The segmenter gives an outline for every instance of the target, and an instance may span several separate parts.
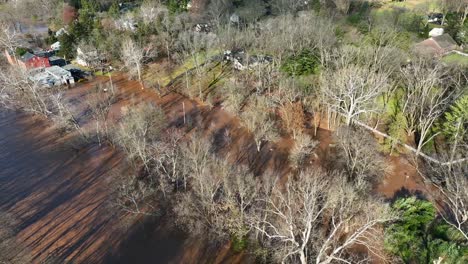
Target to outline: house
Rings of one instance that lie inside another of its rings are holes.
[[[440,56],[450,51],[459,49],[459,47],[450,35],[446,34],[441,34],[443,35],[431,37],[415,45],[415,51],[421,55],[436,56]]]
[[[47,50],[37,49],[33,51],[33,54],[39,57],[47,58],[51,57],[55,54],[54,51],[50,50]]]
[[[68,71],[58,66],[52,66],[48,68],[45,68],[45,71],[56,79],[55,85],[65,84],[66,85],[74,84],[74,79],[70,71]]]
[[[43,67],[50,67],[49,60],[48,58],[38,56],[28,52],[26,52],[18,61],[18,65],[22,66],[22,67],[27,69]]]
[[[69,85],[74,84],[74,79],[70,71],[68,71],[57,66],[51,66],[53,67],[35,69],[30,72],[30,79],[42,85],[43,86],[50,87],[62,85]]]
[[[429,37],[433,37],[440,36],[444,34],[444,29],[442,28],[433,28],[429,33]]]
[[[269,64],[273,62],[273,58],[271,56],[263,55],[252,55],[248,56],[243,50],[236,50],[232,51],[228,50],[224,52],[224,61],[233,63],[233,67],[238,70],[242,70],[251,69],[258,66],[265,65]]]

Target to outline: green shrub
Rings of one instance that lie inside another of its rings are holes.
[[[187,11],[187,5],[189,1],[190,0],[168,0],[167,2],[167,6],[170,12],[173,13],[173,14],[182,12]]]
[[[28,49],[21,47],[17,47],[15,53],[16,51],[16,55],[21,56],[23,56],[27,51],[28,53]]]
[[[318,72],[320,63],[314,53],[308,50],[303,50],[300,54],[287,58],[281,66],[281,70],[286,73],[290,76],[298,76],[314,74]]]
[[[248,245],[248,241],[246,237],[240,237],[236,235],[233,235],[231,239],[232,247],[233,251],[237,253],[242,251],[246,249]]]
[[[451,234],[457,232],[456,230],[444,222],[436,218],[436,210],[431,202],[418,199],[413,197],[399,199],[391,207],[400,218],[385,229],[385,247],[388,251],[401,258],[404,263],[432,263],[441,258],[445,259],[443,263],[465,263],[468,259],[468,247],[461,242],[462,240],[455,239]]]

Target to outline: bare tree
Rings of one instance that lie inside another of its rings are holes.
[[[347,14],[349,10],[351,2],[351,0],[333,0],[333,2],[338,10],[339,11],[343,14]]]
[[[24,110],[44,115],[48,115],[51,114],[50,107],[47,102],[49,98],[50,91],[46,89],[35,79],[29,76],[30,72],[20,67],[8,67],[0,72],[0,82],[1,86],[0,91],[2,103],[15,107],[22,107]]]
[[[345,116],[347,126],[351,124],[353,119],[358,117],[362,114],[368,114],[378,112],[378,106],[375,100],[387,89],[388,79],[386,75],[377,73],[372,69],[354,65],[348,65],[335,71],[331,71],[324,74],[321,86],[328,105],[337,112]]]
[[[181,147],[183,135],[178,130],[168,130],[161,140],[156,143],[153,156],[155,160],[155,172],[160,178],[159,180],[160,188],[164,196],[172,190],[178,190],[181,186],[183,191],[187,189],[187,177],[186,162],[184,148]],[[189,156],[188,152],[186,156]]]
[[[450,225],[460,232],[460,233],[468,242],[468,180],[467,176],[468,174],[467,167],[462,164],[455,164],[448,169],[442,166],[434,167],[431,168],[430,175],[436,186],[441,192],[442,196],[443,206],[437,207],[443,219]]]
[[[155,188],[150,184],[146,182],[134,175],[125,174],[115,179],[118,183],[116,190],[116,194],[115,205],[122,210],[127,213],[134,214],[153,215],[156,213],[156,209],[153,204],[154,204],[151,200],[155,193]]]
[[[160,136],[161,130],[166,126],[164,112],[159,108],[147,103],[143,103],[135,106],[131,106],[129,112],[124,115],[118,128],[115,132],[115,136],[114,140],[117,145],[121,146],[126,153],[129,160],[141,162],[146,171],[150,172],[150,164],[153,160],[152,151]]]
[[[325,209],[323,202],[326,198],[326,194],[325,190],[327,185],[327,177],[319,171],[313,171],[301,172],[296,181],[291,175],[284,188],[279,185],[274,186],[269,196],[259,198],[264,205],[260,210],[259,214],[254,216],[250,221],[253,229],[268,240],[278,253],[282,263],[296,259],[305,264],[310,260],[309,251],[311,242],[315,239],[316,233],[319,228]]]
[[[305,134],[299,134],[295,139],[294,145],[290,152],[289,157],[290,162],[291,162],[293,167],[297,169],[304,165],[304,163],[311,154],[313,154],[314,149],[318,146],[319,142],[312,139],[309,135]]]
[[[2,22],[0,24],[0,47],[10,53],[15,59],[16,61],[16,49],[19,45],[19,41],[18,39],[19,35],[17,34],[16,29],[9,24]]]
[[[278,14],[293,13],[299,11],[300,8],[305,6],[305,4],[303,4],[307,1],[297,0],[274,0],[272,1],[271,2],[271,6],[273,11]]]
[[[158,18],[162,15],[167,15],[168,11],[159,1],[146,0],[144,0],[140,7],[139,14],[143,21],[146,25],[156,22]]]
[[[222,161],[215,160],[209,157],[207,161],[203,167],[193,168],[193,173],[190,174],[191,188],[189,192],[181,194],[178,202],[174,209],[178,217],[178,222],[182,223],[191,233],[198,234],[206,233],[209,229],[218,239],[225,239],[228,235],[225,214],[226,209],[222,206],[224,197],[219,195],[222,188],[224,179],[231,171],[230,165]]]
[[[328,212],[327,210],[329,227],[325,232],[321,234],[321,238],[314,244],[315,251],[317,252],[315,256],[315,263],[325,264],[338,262],[349,263],[345,258],[348,249],[354,245],[360,245],[365,247],[371,254],[384,258],[380,251],[376,242],[381,236],[380,226],[386,222],[396,219],[396,216],[391,214],[388,206],[380,202],[362,198],[358,193],[354,191],[354,188],[343,180],[338,180],[329,191],[327,202]]]
[[[348,127],[340,127],[335,134],[335,139],[339,148],[337,160],[339,165],[341,162],[350,180],[353,183],[357,190],[365,190],[373,183],[377,182],[384,172],[383,159],[378,152],[378,146],[375,139],[368,133],[362,129],[355,129]]]
[[[209,18],[215,22],[215,24],[219,24],[229,13],[232,9],[233,5],[231,0],[211,0],[207,8]]]
[[[143,67],[145,60],[155,55],[155,51],[150,47],[143,47],[136,43],[131,38],[123,39],[122,46],[122,60],[125,66],[129,72],[131,76],[136,76],[141,85],[141,88],[144,89],[142,78],[142,73]]]
[[[264,97],[258,96],[253,98],[251,104],[241,115],[241,121],[246,127],[253,135],[256,146],[258,152],[260,151],[264,141],[272,141],[277,140],[278,136],[275,125],[269,114],[268,99]]]
[[[401,70],[403,79],[404,90],[402,111],[405,115],[408,126],[407,131],[409,136],[417,131],[419,138],[415,138],[417,145],[417,153],[418,155],[424,145],[437,135],[437,132],[429,137],[434,122],[442,115],[450,102],[452,93],[448,84],[444,82],[444,72],[440,65],[434,65],[422,59],[419,59]]]

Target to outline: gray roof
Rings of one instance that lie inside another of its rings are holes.
[[[45,69],[45,70],[51,74],[55,76],[66,76],[70,75],[70,72],[58,66],[52,66]]]
[[[22,56],[21,55],[21,60],[24,61],[28,61],[33,58],[35,57],[35,55],[31,53],[27,52]]]
[[[53,56],[49,58],[50,61],[63,60],[65,59],[57,56]]]
[[[458,46],[457,44],[452,37],[448,34],[443,34],[443,35],[432,37],[435,42],[443,49],[448,50],[454,49]]]

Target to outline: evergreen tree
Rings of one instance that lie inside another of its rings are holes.
[[[115,19],[119,17],[120,13],[120,11],[119,6],[117,1],[114,1],[110,7],[108,11],[108,13],[111,17]]]
[[[432,204],[428,201],[421,200],[414,197],[410,197],[397,200],[393,205],[393,209],[401,218],[386,228],[385,233],[385,247],[392,253],[400,257],[404,263],[410,263],[431,264],[437,262],[437,260],[442,259],[444,263],[467,263],[468,259],[468,248],[461,239],[455,236],[455,230],[444,222],[439,221],[436,217],[436,210]]]
[[[457,100],[450,108],[450,111],[445,114],[445,120],[442,124],[442,132],[448,139],[452,140],[458,135],[464,137],[464,139],[468,140],[468,95],[464,95]]]

